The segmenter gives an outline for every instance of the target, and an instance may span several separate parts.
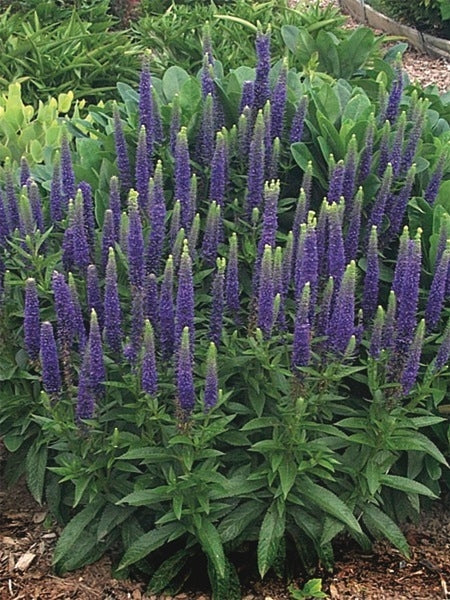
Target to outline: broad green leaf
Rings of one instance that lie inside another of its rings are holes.
[[[296,464],[292,461],[291,461],[284,458],[278,468],[278,472],[280,480],[280,485],[285,501],[294,484],[298,473],[298,468]]]
[[[217,527],[223,543],[229,542],[236,538],[252,523],[257,519],[264,509],[264,503],[254,500],[250,500],[240,505],[225,517]]]
[[[363,521],[371,532],[375,534],[380,534],[390,541],[397,549],[401,551],[404,556],[408,557],[410,556],[408,543],[402,532],[391,518],[373,504],[368,504],[364,506]]]
[[[117,570],[122,570],[128,566],[137,562],[169,541],[169,539],[175,539],[183,535],[185,528],[178,522],[176,523],[170,523],[148,532],[139,537],[128,549],[122,559]]]
[[[164,561],[157,569],[152,576],[148,585],[147,592],[154,594],[162,594],[170,583],[180,572],[188,561],[190,554],[189,550],[183,549],[177,552]]]
[[[47,456],[48,452],[46,446],[37,447],[33,444],[27,453],[26,462],[26,478],[28,487],[35,500],[41,505],[42,500],[47,462]]]
[[[64,529],[56,545],[53,557],[53,564],[55,565],[67,555],[70,554],[77,545],[82,535],[84,535],[86,527],[95,519],[97,514],[104,504],[104,499],[98,499],[85,507],[85,508],[71,519]]]
[[[168,102],[171,102],[176,94],[179,94],[185,81],[189,79],[188,73],[183,69],[177,65],[173,65],[166,70],[163,76],[162,83],[163,92]]]
[[[299,35],[299,31],[298,27],[291,25],[283,25],[281,29],[281,34],[284,42],[289,50],[294,54],[296,54],[298,47]]]
[[[218,531],[210,521],[203,516],[196,525],[196,533],[203,550],[213,565],[218,575],[223,578],[225,576],[226,562],[221,539]]]
[[[398,450],[417,450],[422,451],[430,455],[437,461],[443,464],[448,464],[442,453],[432,441],[424,435],[418,432],[414,432],[407,436],[397,436],[391,439],[391,448]]]
[[[409,478],[393,475],[382,475],[380,478],[381,485],[382,484],[392,488],[402,491],[409,494],[419,494],[427,496],[432,498],[436,498],[436,495],[429,488],[419,482],[412,480],[407,479]]]
[[[135,506],[148,506],[152,504],[171,499],[172,493],[169,486],[160,486],[152,489],[141,490],[131,493],[116,503],[118,504],[122,504],[126,503]]]
[[[261,526],[259,534],[257,554],[258,568],[261,578],[263,578],[273,563],[277,555],[279,545],[285,530],[285,518],[284,505],[282,506],[280,515],[280,506],[278,502],[274,501],[267,511]]]

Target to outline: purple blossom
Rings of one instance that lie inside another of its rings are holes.
[[[286,58],[283,62],[278,79],[273,90],[271,101],[271,136],[273,140],[275,137],[281,138],[284,130],[284,121],[287,93],[287,73],[288,71]]]
[[[128,213],[129,219],[128,242],[128,258],[129,276],[130,284],[135,288],[139,288],[142,286],[144,274],[144,249],[142,224],[135,196],[130,193],[129,202],[129,209]]]
[[[76,284],[73,275],[69,271],[68,277],[68,281],[71,297],[73,309],[73,314],[74,320],[73,325],[74,333],[78,340],[78,344],[79,350],[83,350],[86,344],[86,333],[83,316],[78,294]]]
[[[238,140],[239,156],[243,163],[247,164],[249,156],[249,152],[251,140],[251,110],[249,107],[245,107],[239,118],[238,125]]]
[[[420,361],[425,331],[425,320],[422,318],[418,326],[413,340],[408,351],[408,358],[403,372],[401,381],[404,395],[409,394],[416,381],[420,365]]]
[[[69,200],[70,200],[75,198],[76,190],[76,186],[75,177],[72,164],[72,160],[68,137],[66,133],[64,133],[61,140],[61,154],[60,158],[61,180],[61,185],[63,204],[67,207]]]
[[[217,366],[217,350],[214,342],[210,342],[207,355],[206,364],[206,372],[204,396],[205,410],[208,411],[217,404],[219,394]]]
[[[96,266],[92,264],[87,267],[86,291],[87,303],[87,307],[90,313],[92,309],[95,309],[98,319],[100,328],[103,329],[104,321],[104,308],[100,288]]]
[[[225,270],[226,263],[225,259],[217,259],[217,267],[213,281],[211,295],[211,311],[209,327],[209,338],[217,347],[220,343],[223,323],[224,297],[224,292]]]
[[[41,327],[40,336],[40,359],[42,367],[42,381],[44,389],[49,395],[57,395],[61,389],[61,378],[58,358],[58,354],[53,331],[53,328],[50,322],[44,322]]]
[[[193,377],[193,371],[192,367],[193,359],[190,342],[191,334],[189,327],[185,326],[182,330],[179,343],[179,347],[177,369],[177,392],[179,405],[184,414],[189,414],[193,410],[195,403],[195,393]]]
[[[213,156],[214,150],[215,127],[214,118],[214,103],[212,94],[208,94],[204,100],[203,107],[202,119],[199,133],[198,148],[198,156],[199,160],[203,166],[208,166],[211,162]]]
[[[264,180],[264,155],[265,149],[264,145],[265,131],[264,118],[261,109],[257,115],[253,134],[250,146],[248,176],[247,180],[246,209],[247,215],[250,216],[253,209],[261,206],[263,198]]]
[[[24,333],[25,347],[28,355],[31,360],[34,361],[38,359],[40,348],[40,321],[39,302],[35,279],[29,277],[26,282],[25,293],[24,318]]]
[[[365,322],[370,321],[375,313],[378,304],[379,282],[379,278],[380,270],[378,256],[378,238],[376,226],[373,226],[370,234],[367,252],[367,266],[364,281],[364,287],[363,291],[362,304]]]
[[[328,218],[329,206],[325,197],[321,205],[317,222],[316,234],[317,236],[317,246],[318,258],[319,272],[323,274],[327,267],[328,259]]]
[[[116,262],[113,248],[110,247],[108,261],[106,266],[105,285],[104,308],[104,320],[105,340],[110,349],[116,354],[120,354],[122,346],[122,332],[121,323],[122,319],[118,288]]]
[[[84,272],[91,261],[90,258],[90,250],[86,233],[86,228],[84,215],[83,200],[80,191],[76,196],[74,206],[72,230],[73,258],[74,265]]]
[[[226,138],[224,136],[222,132],[218,132],[216,138],[216,144],[211,164],[210,188],[209,197],[211,201],[216,201],[219,206],[223,209],[226,190],[228,171],[227,164],[228,158]]]
[[[382,348],[388,349],[392,347],[395,337],[396,324],[397,302],[395,292],[391,289],[388,300],[388,305],[385,317],[382,336]]]
[[[267,101],[263,109],[264,131],[264,170],[265,178],[268,179],[272,154],[272,148],[271,125],[271,106],[270,101]]]
[[[166,208],[163,187],[163,183],[162,162],[158,161],[155,171],[153,182],[149,214],[151,227],[146,254],[146,273],[152,273],[159,274],[165,235]]]
[[[398,61],[395,67],[395,79],[391,88],[388,100],[386,109],[385,118],[392,124],[394,124],[397,118],[401,101],[403,89],[403,77],[401,61]]]
[[[144,322],[143,293],[141,289],[136,289],[133,294],[132,298],[131,317],[131,330],[128,343],[124,349],[124,355],[134,368],[136,365],[137,359],[142,346],[142,342]]]
[[[171,358],[174,350],[175,330],[175,320],[173,296],[173,259],[171,255],[167,258],[163,279],[161,286],[159,305],[159,314],[160,336],[162,354],[165,359]]]
[[[361,154],[359,165],[358,176],[358,180],[359,184],[363,183],[371,171],[373,155],[373,144],[374,140],[375,126],[374,116],[372,113],[369,118],[368,127],[367,125],[363,146],[363,150]]]
[[[172,101],[171,117],[170,128],[170,147],[172,156],[175,156],[177,136],[180,130],[181,126],[181,110],[179,97],[176,93]]]
[[[173,207],[170,224],[170,230],[169,234],[170,246],[173,247],[181,227],[181,204],[179,200],[176,200]]]
[[[352,260],[355,260],[358,252],[361,223],[361,217],[363,198],[363,191],[361,187],[358,191],[354,201],[349,224],[344,244],[346,261],[347,263]]]
[[[175,192],[174,196],[175,200],[179,201],[181,210],[180,219],[181,226],[187,230],[189,229],[190,207],[190,179],[191,177],[190,162],[186,127],[182,127],[177,137],[175,156]]]
[[[438,372],[442,370],[446,365],[449,359],[450,355],[450,319],[449,319],[439,346],[438,352],[435,359],[433,367],[433,372]]]
[[[197,176],[195,173],[191,176],[190,187],[190,208],[189,221],[190,225],[189,234],[191,233],[192,228],[192,224],[196,214],[197,206],[197,195],[198,187],[197,180]],[[225,179],[228,177],[226,169]]]
[[[74,264],[73,249],[73,230],[71,226],[68,226],[64,232],[63,236],[62,247],[62,259],[63,265],[65,270],[68,271],[72,268]],[[73,206],[71,202],[72,208],[73,212]]]
[[[50,216],[53,223],[61,221],[63,217],[63,212],[64,200],[62,194],[62,190],[61,173],[60,164],[58,160],[54,165],[52,178],[49,198],[50,212]]]
[[[187,241],[187,245],[189,248],[189,242],[186,238],[185,229],[181,228],[178,233],[172,248],[172,254],[175,268],[178,269],[180,262],[182,250],[184,245],[185,241]]]
[[[391,126],[389,122],[390,121],[386,121],[382,131],[382,135],[380,143],[380,149],[378,169],[377,172],[379,176],[382,176],[385,171],[389,161],[390,151],[390,144]]]
[[[158,389],[158,376],[156,364],[155,349],[153,329],[149,320],[145,320],[144,337],[144,351],[141,370],[141,386],[143,391],[151,396],[156,396]]]
[[[306,223],[307,218],[308,214],[309,205],[305,191],[302,187],[297,201],[295,213],[294,218],[293,228],[294,244],[294,249],[295,255],[297,252],[298,244],[298,240],[300,229],[301,224]]]
[[[339,161],[333,169],[328,191],[327,198],[329,204],[339,203],[343,193],[343,189],[345,169],[343,161]]]
[[[427,202],[432,206],[436,200],[439,190],[443,175],[444,168],[447,159],[447,155],[444,151],[437,162],[432,176],[426,189],[424,197]]]
[[[254,81],[244,81],[243,83],[239,111],[240,116],[244,111],[245,107],[252,107],[254,99]]]
[[[102,232],[102,248],[101,252],[102,260],[102,267],[104,271],[108,260],[109,248],[114,247],[116,238],[115,233],[114,215],[111,209],[106,209],[104,216],[104,220]]]
[[[409,134],[408,140],[404,151],[401,160],[400,172],[405,173],[412,165],[416,154],[419,141],[421,136],[425,119],[425,111],[423,108],[419,113],[413,124],[413,126]]]
[[[369,350],[369,356],[375,360],[379,359],[382,348],[382,342],[384,326],[385,318],[385,314],[382,306],[378,306],[375,317],[371,335]]]
[[[120,248],[125,256],[128,252],[128,241],[129,223],[129,219],[127,213],[123,212],[121,216],[120,226],[119,241]]]
[[[100,330],[95,309],[92,309],[91,313],[89,337],[88,339],[89,355],[89,377],[91,386],[95,396],[99,397],[104,395],[104,383],[106,379],[106,373],[104,363],[102,342]]]
[[[259,282],[257,310],[258,317],[257,320],[258,325],[266,339],[270,338],[274,322],[274,294],[272,249],[270,245],[266,245],[263,252]]]
[[[55,310],[57,318],[57,328],[58,342],[61,350],[68,351],[72,343],[74,333],[74,323],[75,319],[71,293],[68,285],[65,280],[64,275],[54,270],[52,277],[52,288],[54,296]],[[69,357],[65,356],[64,359]]]
[[[269,165],[268,174],[268,180],[274,180],[278,178],[278,174],[280,165],[280,159],[281,147],[280,138],[276,137],[273,141],[272,147],[272,151]]]
[[[355,186],[357,167],[357,160],[358,156],[357,149],[357,143],[356,136],[353,134],[348,146],[348,148],[344,164],[344,171],[342,191],[342,195],[345,200],[345,206],[346,214],[350,214],[352,209],[353,199],[355,192]]]
[[[7,215],[3,198],[0,190],[0,247],[4,246],[9,235],[9,226],[7,218]]]
[[[266,34],[263,34],[261,30],[259,30],[256,39],[256,50],[257,58],[256,75],[254,85],[254,97],[253,108],[257,110],[263,107],[270,96],[269,78],[270,66],[270,30],[268,30]]]
[[[120,185],[123,192],[127,195],[132,186],[131,171],[126,140],[124,135],[119,111],[116,104],[114,110],[114,131],[115,147],[117,159],[117,166],[119,175]]]
[[[83,420],[94,418],[95,406],[95,399],[90,380],[90,358],[89,347],[86,347],[84,352],[83,359],[79,375],[76,410],[76,419],[78,423]]]
[[[94,203],[93,199],[91,186],[86,182],[83,181],[79,184],[78,189],[81,193],[83,201],[83,209],[86,233],[87,233],[87,238],[90,248],[94,247],[95,220],[94,211]]]
[[[239,312],[240,307],[239,292],[239,280],[238,257],[238,245],[237,236],[234,231],[229,241],[229,249],[226,276],[226,303],[229,311],[236,317]]]
[[[287,236],[286,243],[283,255],[282,267],[283,287],[283,296],[286,297],[288,293],[289,287],[291,283],[293,267],[294,245],[294,236],[292,231],[290,231]]]
[[[265,246],[268,245],[274,248],[278,226],[277,214],[278,208],[278,203],[280,191],[280,186],[279,182],[272,181],[271,183],[266,183],[264,187],[264,206],[262,230],[258,246],[258,254],[261,258],[264,251]]]
[[[26,185],[31,176],[29,164],[25,156],[22,156],[20,162],[20,186],[22,187]]]
[[[300,101],[293,118],[290,133],[290,144],[296,143],[302,141],[304,126],[305,118],[308,106],[308,96],[303,96]]]
[[[444,302],[447,278],[450,265],[450,247],[449,245],[442,255],[435,271],[429,295],[425,313],[425,317],[428,330],[434,330],[439,322]]]
[[[332,301],[334,296],[334,282],[332,277],[329,277],[322,296],[319,313],[318,312],[317,319],[316,332],[317,336],[322,337],[328,334],[330,324],[331,310]]]
[[[380,187],[373,204],[368,223],[368,226],[371,231],[372,226],[380,227],[382,223],[385,212],[387,200],[388,199],[393,179],[393,174],[392,165],[388,164],[384,173]]]
[[[149,179],[151,173],[148,150],[147,149],[147,133],[144,125],[142,125],[139,132],[138,143],[136,153],[136,165],[135,170],[136,186],[136,190],[138,194],[138,200],[139,206],[143,213],[147,213],[148,207]]]
[[[347,267],[341,282],[333,311],[331,316],[328,333],[329,337],[329,346],[337,354],[344,354],[355,331],[354,319],[355,311],[355,289],[356,267],[355,262],[352,261]]]
[[[144,283],[143,310],[144,318],[149,319],[154,329],[157,329],[158,325],[159,308],[158,295],[158,285],[156,277],[154,273],[146,275]]]
[[[421,269],[421,251],[420,238],[408,241],[408,258],[405,269],[405,274],[402,281],[400,289],[396,293],[398,306],[397,311],[397,331],[396,346],[399,351],[403,351],[407,345],[411,342],[416,324],[416,318],[418,303],[420,275]]]
[[[408,263],[408,253],[409,231],[408,226],[405,226],[399,241],[399,248],[394,272],[394,276],[392,285],[392,289],[395,293],[397,297],[400,292],[403,284],[403,283]]]
[[[390,153],[389,157],[389,161],[392,165],[394,177],[398,175],[400,171],[402,155],[403,153],[404,137],[406,126],[406,113],[403,111],[398,121],[396,133],[394,139]]]
[[[292,365],[292,369],[297,376],[301,376],[297,369],[309,365],[311,354],[311,327],[309,317],[311,309],[310,285],[308,281],[304,286],[298,299],[295,321],[292,358],[291,361]]]
[[[409,200],[410,200],[416,172],[416,166],[412,165],[407,174],[406,180],[399,193],[395,196],[391,197],[391,203],[387,210],[387,214],[390,225],[386,233],[383,237],[383,241],[387,243],[398,235]]]
[[[342,228],[342,207],[334,203],[329,207],[328,212],[328,275],[333,277],[337,287],[339,286],[345,269],[345,255]]]
[[[29,179],[27,183],[27,189],[30,206],[33,220],[35,224],[37,230],[43,233],[45,229],[43,215],[42,210],[41,199],[38,186],[33,180]]]
[[[139,126],[145,128],[146,134],[145,141],[147,150],[146,155],[150,160],[153,153],[153,147],[155,130],[154,123],[154,111],[151,76],[149,66],[149,60],[148,56],[145,56],[142,62],[142,68],[140,76],[139,91]]]
[[[318,264],[317,241],[317,233],[314,224],[301,224],[299,242],[297,252],[295,268],[295,296],[298,300],[307,281],[310,285],[310,292],[312,304],[314,305],[318,282]]]
[[[202,98],[204,99],[208,97],[208,95],[213,96],[214,92],[214,75],[213,64],[210,60],[207,54],[202,57],[203,59],[201,73],[201,84]]]
[[[120,232],[121,206],[120,196],[119,181],[116,176],[112,176],[110,180],[109,204],[109,208],[112,212],[113,216],[114,228],[114,238],[115,242],[119,242]]]
[[[215,201],[210,204],[208,212],[205,230],[202,243],[202,256],[206,265],[210,266],[214,265],[217,255],[219,239],[220,205],[219,207]]]
[[[184,328],[189,328],[191,350],[193,351],[195,333],[194,324],[194,290],[193,283],[192,264],[188,248],[187,242],[183,246],[178,276],[178,286],[176,304],[175,333],[175,341],[176,345],[180,344],[181,339]]]

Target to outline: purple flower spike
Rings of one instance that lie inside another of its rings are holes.
[[[171,153],[173,157],[175,156],[177,136],[180,130],[181,126],[181,110],[179,97],[176,93],[172,101],[171,117],[170,128],[170,145]]]
[[[90,360],[89,347],[86,347],[79,376],[77,396],[76,417],[77,422],[79,423],[83,420],[94,418],[95,408],[95,399],[90,380]]]
[[[367,267],[364,282],[364,287],[363,291],[362,304],[365,322],[370,321],[374,315],[378,304],[379,282],[379,276],[378,241],[377,228],[373,226],[370,234],[367,253]]]
[[[120,236],[121,205],[120,196],[119,181],[116,176],[112,176],[110,180],[109,207],[112,212],[113,216],[114,228],[114,236],[115,242],[119,242]]]
[[[163,358],[167,360],[172,356],[174,350],[175,330],[174,301],[173,303],[173,276],[174,272],[173,265],[173,259],[170,254],[166,263],[163,280],[161,286],[159,305],[159,314],[160,336],[161,346]]]
[[[314,304],[317,289],[318,279],[318,264],[317,241],[317,234],[314,224],[309,223],[308,225],[302,224],[300,230],[300,235],[295,268],[295,298],[299,299],[305,284],[309,281],[312,304]]]
[[[353,199],[355,192],[355,186],[357,167],[357,143],[356,136],[353,135],[349,143],[344,165],[344,172],[342,194],[345,200],[345,206],[346,214],[351,214],[353,203]]]
[[[189,223],[191,223],[190,227],[189,234],[191,234],[192,226],[193,221],[196,215],[197,207],[197,195],[198,189],[197,176],[195,173],[191,176],[190,187],[190,206]],[[227,170],[225,170],[225,181],[227,178]]]
[[[27,185],[27,189],[33,220],[35,224],[37,230],[43,233],[45,229],[42,209],[41,198],[37,184],[33,180],[29,179]]]
[[[369,351],[369,356],[375,360],[377,360],[380,356],[382,348],[382,341],[384,326],[385,318],[385,314],[382,306],[378,306],[374,321],[370,342]]]
[[[402,154],[403,156],[404,137],[406,126],[406,113],[402,112],[397,124],[396,132],[389,157],[389,161],[392,165],[394,177],[400,173]]]
[[[408,253],[409,231],[408,226],[405,226],[399,241],[399,247],[396,264],[394,272],[394,277],[392,285],[392,289],[395,293],[397,297],[400,292],[402,288],[404,279],[406,272],[408,261]]]
[[[333,277],[337,287],[339,286],[345,270],[345,257],[344,244],[342,230],[342,212],[341,207],[337,204],[332,204],[328,210],[328,226],[329,230],[328,245],[328,275]]]
[[[412,165],[408,172],[405,183],[397,196],[391,198],[391,204],[388,208],[387,213],[390,225],[388,230],[383,237],[383,241],[387,243],[397,236],[401,228],[402,223],[408,203],[411,198],[411,194],[416,174],[416,166]]]
[[[262,256],[261,269],[259,281],[258,300],[258,305],[257,310],[258,316],[257,323],[263,334],[266,339],[270,338],[274,322],[274,294],[272,258],[272,246],[266,245]]]
[[[332,175],[330,182],[329,187],[327,198],[329,204],[339,203],[341,198],[343,194],[343,189],[344,181],[345,169],[343,161],[339,161],[335,166],[333,170]]]
[[[96,266],[92,264],[88,266],[87,273],[86,287],[87,307],[90,313],[92,309],[95,309],[98,319],[100,328],[103,329],[104,321],[104,310]]]
[[[53,223],[61,221],[63,217],[64,200],[62,194],[62,188],[60,164],[58,160],[54,166],[51,184],[49,200],[50,210],[50,217]]]
[[[31,236],[36,232],[36,228],[31,208],[30,201],[26,192],[26,187],[23,193],[20,198],[19,212],[20,228],[20,232],[22,236],[28,235]]]
[[[384,173],[381,184],[373,205],[370,215],[368,225],[370,229],[374,226],[380,227],[382,223],[385,212],[387,200],[389,196],[393,178],[393,172],[392,165],[388,164]]]
[[[257,110],[263,107],[270,96],[269,78],[270,66],[270,29],[268,29],[267,33],[263,34],[261,30],[257,32],[256,43],[256,50],[257,58],[256,75],[254,85],[254,97],[253,108]]]
[[[287,93],[287,77],[288,69],[287,60],[284,59],[277,82],[276,83],[272,94],[271,103],[271,135],[272,139],[282,137],[284,128],[284,121]]]
[[[116,238],[115,234],[115,230],[114,215],[111,209],[106,209],[104,216],[104,220],[102,234],[102,249],[101,253],[102,257],[102,267],[104,271],[108,260],[109,252],[109,248],[114,247]]]
[[[237,236],[234,231],[229,241],[229,250],[226,277],[226,303],[228,309],[236,319],[240,309],[239,290],[238,252],[238,245]]]
[[[379,162],[378,167],[377,174],[381,177],[385,171],[389,161],[390,151],[390,144],[391,126],[389,122],[390,121],[386,121],[383,127],[381,140],[380,143],[380,147]]]
[[[238,125],[238,142],[239,156],[241,160],[244,164],[247,164],[251,140],[251,110],[249,107],[245,107],[239,118]]]
[[[202,52],[204,57],[206,55],[209,64],[214,65],[214,60],[212,43],[210,27],[209,22],[206,22],[202,30]]]
[[[227,184],[228,168],[227,164],[228,160],[227,151],[227,142],[222,132],[218,132],[216,138],[216,144],[212,160],[211,167],[210,187],[209,196],[211,201],[216,201],[219,206],[223,209]]]
[[[190,225],[189,220],[191,212],[190,207],[190,182],[191,176],[189,151],[188,147],[187,132],[186,128],[182,127],[177,137],[175,156],[175,200],[179,200],[181,209],[180,222],[181,226],[187,231]]]
[[[170,230],[169,234],[170,246],[173,247],[181,227],[181,204],[179,200],[177,200],[174,205],[172,212],[170,223]]]
[[[273,181],[264,185],[264,203],[263,222],[261,235],[258,246],[258,254],[261,259],[266,245],[268,245],[273,248],[275,247],[275,243],[278,226],[277,214],[278,206],[278,202],[280,191],[280,186],[279,181]]]
[[[241,116],[244,111],[245,107],[252,107],[254,99],[254,81],[244,81],[242,88],[241,101],[240,99],[239,113]]]
[[[190,254],[194,259],[197,255],[197,247],[200,231],[201,219],[199,213],[197,213],[194,218],[191,228],[189,232],[189,238],[188,238]]]
[[[201,84],[202,98],[205,99],[209,95],[212,97],[214,93],[214,72],[213,67],[208,55],[207,54],[203,56],[202,68],[201,73]]]
[[[265,178],[269,180],[269,175],[272,152],[271,122],[271,105],[269,100],[266,104],[263,110],[264,128],[264,168]]]
[[[355,313],[355,288],[356,266],[353,260],[347,267],[343,277],[341,283],[331,318],[328,332],[329,338],[329,347],[336,353],[342,355],[346,352],[347,347],[355,331],[354,317]]]
[[[151,396],[156,396],[158,389],[158,376],[156,364],[155,347],[153,329],[149,320],[145,320],[144,337],[144,353],[142,361],[141,376],[141,386],[143,391]]]
[[[363,200],[363,191],[361,187],[358,191],[353,204],[352,212],[350,216],[350,221],[345,239],[345,253],[346,261],[348,262],[356,259],[359,243],[361,224],[361,216]]]
[[[214,103],[213,96],[210,92],[206,97],[204,101],[202,119],[199,135],[198,146],[199,159],[202,165],[206,166],[210,164],[213,156],[214,150],[215,125],[214,122]]]
[[[428,185],[426,189],[424,197],[427,202],[432,206],[436,200],[439,190],[443,175],[444,167],[446,163],[447,159],[447,153],[443,152],[437,162],[435,169]]]
[[[135,288],[141,288],[143,283],[144,271],[144,249],[142,225],[137,204],[136,195],[130,192],[129,201],[129,209],[128,213],[129,219],[128,244],[128,258],[129,276],[130,284]]]
[[[329,206],[326,198],[324,198],[321,205],[317,222],[317,246],[319,270],[321,274],[324,274],[327,269],[328,265],[328,220]]]
[[[363,150],[360,158],[358,174],[358,183],[361,185],[369,175],[371,171],[373,155],[373,147],[375,128],[375,123],[374,116],[372,113],[369,118],[368,124],[365,135],[363,146]]]
[[[57,318],[57,329],[58,341],[60,349],[67,351],[71,346],[74,334],[74,322],[75,320],[71,294],[69,287],[65,280],[64,275],[54,270],[52,277],[52,288],[54,296],[55,310]],[[64,361],[68,357],[62,357]]]
[[[146,274],[144,285],[143,310],[144,318],[149,319],[154,329],[158,329],[159,315],[158,286],[156,277],[154,273]]]
[[[76,188],[75,177],[72,164],[72,160],[68,137],[66,133],[64,133],[61,140],[61,154],[60,161],[61,177],[62,195],[64,206],[68,205],[69,200],[74,200],[76,192]]]
[[[80,303],[77,289],[73,274],[69,272],[68,277],[68,282],[72,301],[74,321],[73,325],[74,333],[78,340],[78,346],[79,350],[83,350],[86,344],[86,333],[82,311]]]
[[[166,208],[163,187],[162,163],[158,160],[153,180],[152,199],[149,212],[151,229],[146,254],[146,273],[152,273],[159,274],[165,235]]]
[[[401,381],[404,395],[409,394],[416,381],[420,365],[420,361],[425,331],[425,321],[423,318],[417,327],[415,335],[408,352],[408,359],[402,374],[402,378]]]
[[[147,155],[150,160],[153,153],[153,146],[155,129],[154,124],[154,111],[151,76],[149,66],[149,56],[144,56],[142,63],[142,67],[139,86],[139,125],[145,127],[146,137]]]
[[[20,162],[20,186],[22,187],[26,185],[31,176],[29,164],[25,156],[22,156]]]
[[[318,337],[322,337],[328,334],[329,329],[330,325],[331,309],[332,302],[334,295],[334,282],[332,276],[328,280],[324,290],[320,305],[320,309],[317,318],[316,333]]]
[[[138,289],[134,291],[132,299],[131,318],[131,331],[128,343],[124,349],[124,356],[129,361],[133,368],[136,366],[137,359],[142,346],[142,342],[144,322],[143,293],[141,289]]]
[[[206,362],[206,372],[204,396],[205,410],[207,411],[214,407],[217,403],[219,395],[217,364],[217,351],[215,343],[211,342],[208,350]]]
[[[120,185],[123,192],[127,194],[132,187],[131,172],[130,164],[127,145],[123,131],[120,114],[116,104],[114,110],[114,131],[115,147],[117,159],[117,166],[119,175]]]
[[[110,349],[116,354],[120,354],[122,346],[122,334],[121,323],[122,319],[118,288],[116,262],[113,248],[110,248],[108,260],[106,268],[105,283],[104,312],[104,318],[105,340]]]
[[[220,343],[223,323],[224,297],[224,287],[226,260],[218,258],[217,261],[217,267],[212,286],[212,290],[211,294],[212,298],[209,334],[209,338],[217,347]]]
[[[292,278],[293,265],[294,247],[294,236],[292,231],[290,231],[287,236],[286,245],[283,254],[282,268],[283,286],[283,296],[286,297],[288,293]]]
[[[194,291],[193,282],[192,265],[187,242],[185,242],[182,253],[181,258],[178,276],[178,286],[176,304],[175,335],[176,345],[180,344],[182,333],[184,328],[188,328],[190,337],[190,345],[193,353],[195,332],[194,325]]]
[[[219,239],[220,208],[215,201],[210,204],[208,212],[205,230],[202,245],[202,253],[203,259],[206,265],[210,266],[214,265],[217,255]]]
[[[425,313],[425,317],[428,330],[433,330],[437,327],[441,314],[444,302],[447,278],[450,265],[450,245],[444,252],[436,268],[428,299]]]
[[[407,344],[411,342],[416,324],[416,317],[418,304],[420,276],[421,270],[421,250],[420,233],[417,239],[408,241],[408,258],[402,284],[398,292],[396,293],[398,306],[397,315],[397,334],[396,345],[399,350],[404,350]]]
[[[292,369],[297,377],[302,376],[297,367],[304,367],[309,364],[311,355],[311,327],[309,319],[311,302],[310,293],[310,285],[308,281],[304,287],[299,298],[295,320],[295,324],[292,357]]]
[[[250,146],[249,165],[247,182],[246,205],[246,210],[247,216],[251,215],[253,209],[261,206],[263,198],[264,180],[264,163],[265,149],[264,145],[265,129],[263,113],[259,110],[256,120],[252,140]]]
[[[182,227],[178,233],[172,248],[172,254],[175,268],[178,269],[180,263],[181,255],[184,244],[186,237],[185,231]],[[187,244],[189,248],[189,240],[187,240]]]
[[[33,361],[37,360],[39,356],[40,346],[40,321],[39,302],[35,279],[29,277],[26,282],[25,293],[24,320],[24,333],[25,347],[29,357]]]
[[[73,258],[74,265],[78,267],[82,272],[86,271],[87,267],[90,263],[90,250],[86,233],[86,227],[84,215],[83,198],[80,191],[78,192],[75,199],[72,230]]]
[[[440,344],[434,363],[433,368],[433,372],[438,372],[442,370],[447,364],[450,357],[450,319],[449,319],[442,338]]]
[[[104,395],[104,383],[106,379],[106,373],[104,363],[101,335],[96,313],[92,308],[91,315],[89,337],[88,341],[90,364],[90,372],[89,370],[90,383],[95,396],[99,397]]]
[[[268,170],[268,180],[274,180],[278,178],[278,175],[280,163],[281,143],[279,137],[276,137],[273,141],[269,167]]]
[[[395,69],[395,74],[396,76],[391,89],[388,100],[386,109],[385,118],[392,124],[394,124],[397,118],[401,101],[403,89],[403,78],[402,65],[400,60],[398,60]]]
[[[138,194],[138,203],[141,210],[145,215],[148,210],[149,178],[151,174],[149,155],[147,149],[147,133],[144,125],[142,125],[139,132],[138,143],[136,153],[136,166],[135,170],[136,186],[136,190]]]
[[[389,296],[387,309],[384,322],[382,337],[382,348],[388,349],[392,347],[394,340],[395,332],[396,328],[396,324],[397,302],[395,292],[391,289]]]
[[[157,94],[153,88],[152,94],[153,116],[153,126],[154,124],[153,133],[153,139],[155,143],[161,144],[164,140],[164,134],[161,116]]]
[[[292,122],[290,134],[290,144],[296,143],[302,141],[304,126],[305,118],[308,106],[308,97],[303,95],[297,108]]]
[[[58,354],[53,331],[53,328],[50,322],[44,322],[41,327],[40,336],[40,357],[42,368],[42,381],[44,389],[49,395],[58,395],[61,389],[61,378],[58,358]]]
[[[191,333],[188,326],[183,328],[180,339],[177,368],[177,391],[179,406],[185,415],[191,413],[195,404],[195,391],[194,386],[192,365],[193,361],[193,356],[191,350],[190,341]]]
[[[412,166],[416,153],[420,138],[422,134],[425,118],[425,110],[422,108],[416,118],[409,134],[408,140],[404,151],[401,160],[400,172],[404,173]]]
[[[94,211],[94,203],[91,186],[86,182],[82,181],[78,186],[78,190],[81,191],[82,196],[83,200],[83,207],[85,226],[87,233],[87,237],[90,248],[94,247],[95,218]]]
[[[73,228],[69,225],[64,232],[63,236],[62,247],[62,260],[65,271],[69,271],[74,265],[73,248]],[[73,204],[74,203],[70,202],[70,212],[74,213],[73,212]]]

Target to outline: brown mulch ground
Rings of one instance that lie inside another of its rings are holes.
[[[45,507],[37,506],[22,483],[13,489],[0,491],[0,600],[172,600],[167,596],[145,596],[145,584],[137,582],[113,580],[110,575],[111,565],[110,559],[106,557],[94,564],[61,577],[54,576],[51,567],[51,557],[59,530],[50,524]],[[418,526],[408,525],[404,529],[411,548],[411,559],[406,559],[386,543],[377,543],[371,554],[364,554],[355,545],[344,539],[336,551],[337,562],[333,574],[317,573],[324,581],[324,589],[332,600],[444,600],[450,598],[450,496],[447,502],[436,503]],[[247,584],[244,600],[288,600],[289,595],[285,587],[276,581],[265,583]],[[210,600],[209,593],[200,591],[176,595],[176,600]]]

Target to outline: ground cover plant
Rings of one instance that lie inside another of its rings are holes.
[[[183,587],[194,565],[204,565],[216,598],[240,598],[236,567],[246,551],[263,577],[271,570],[288,578],[300,563],[312,569],[318,557],[329,568],[333,561],[332,539],[344,531],[366,548],[374,537],[386,537],[407,555],[407,543],[397,524],[419,513],[423,499],[437,497],[445,481],[448,428],[439,410],[447,394],[450,329],[448,322],[449,263],[448,166],[449,125],[423,91],[406,91],[400,63],[387,64],[362,87],[291,69],[283,59],[270,68],[270,35],[257,33],[257,68],[241,66],[225,75],[214,59],[208,31],[204,37],[204,63],[197,79],[176,65],[153,79],[145,61],[138,93],[125,83],[118,86],[123,102],[90,107],[88,119],[78,113],[66,122],[60,146],[34,160],[31,152],[5,169],[0,216],[2,286],[0,432],[11,456],[6,470],[11,480],[24,472],[35,499],[45,499],[56,519],[66,525],[55,550],[55,567],[60,573],[92,561],[109,549],[117,554],[117,574],[124,575],[132,569],[147,577],[153,593]]]

